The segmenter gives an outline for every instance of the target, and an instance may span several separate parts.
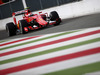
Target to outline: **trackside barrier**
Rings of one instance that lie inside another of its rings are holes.
[[[78,2],[67,4],[65,4],[63,5],[50,8],[48,8],[46,9],[33,12],[34,14],[40,11],[42,11],[44,13],[45,12],[50,13],[52,11],[57,11],[62,19],[68,18],[79,17],[80,16],[92,14],[96,13],[100,13],[100,0],[83,0]],[[0,30],[4,30],[5,28],[6,23],[11,22],[13,21],[12,16],[11,18],[7,18],[2,20],[0,20]],[[21,19],[22,16],[19,16],[18,19]]]

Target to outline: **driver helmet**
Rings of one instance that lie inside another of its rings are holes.
[[[31,12],[29,9],[24,11],[26,12],[25,13],[27,14]]]

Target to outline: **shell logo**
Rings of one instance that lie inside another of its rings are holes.
[[[39,19],[39,21],[42,21],[42,19]]]
[[[29,17],[28,19],[29,23],[31,21]]]

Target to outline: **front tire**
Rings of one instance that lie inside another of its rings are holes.
[[[8,34],[8,36],[12,36],[16,35],[16,27],[13,22],[9,22],[11,23],[7,23],[6,26],[6,30]]]
[[[61,22],[61,20],[57,12],[56,11],[52,11],[50,14],[50,20],[52,21],[56,21],[55,25],[54,23],[55,26],[60,24]]]
[[[26,34],[27,32],[23,29],[26,27],[28,27],[28,24],[26,20],[20,20],[19,23],[20,30],[21,34]]]

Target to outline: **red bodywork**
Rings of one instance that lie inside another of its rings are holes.
[[[23,10],[21,11],[15,12],[12,14],[15,26],[16,24],[17,26],[17,28],[20,29],[19,24],[20,19],[17,23],[16,17],[15,16],[17,15],[24,14],[24,15],[21,20],[26,20],[27,22],[28,23],[29,23],[34,20],[39,24],[39,27],[33,27],[29,25],[29,26],[24,28],[24,29],[27,33],[29,28],[31,30],[38,29],[47,25],[48,25],[48,22],[45,20],[44,20],[42,16],[48,17],[48,13],[44,13],[40,12],[37,14],[32,15],[32,14],[28,8],[27,10]],[[57,22],[53,22],[49,23],[49,25],[52,25],[56,23]],[[33,16],[28,16],[31,15]]]
[[[34,14],[34,15],[29,17],[29,15],[33,14],[30,12],[31,13],[27,12],[30,10],[21,10],[23,11],[19,11],[12,14],[15,25],[17,25],[17,26],[19,30],[19,20],[17,24],[16,17],[14,16],[24,13],[24,15],[22,19],[20,20],[26,20],[28,23],[35,19],[36,22],[40,24],[38,25],[47,25],[48,24],[41,16],[41,15],[48,16],[48,14],[47,13],[41,14],[43,12],[39,12],[39,14]],[[33,30],[33,28],[29,26],[29,28]]]

